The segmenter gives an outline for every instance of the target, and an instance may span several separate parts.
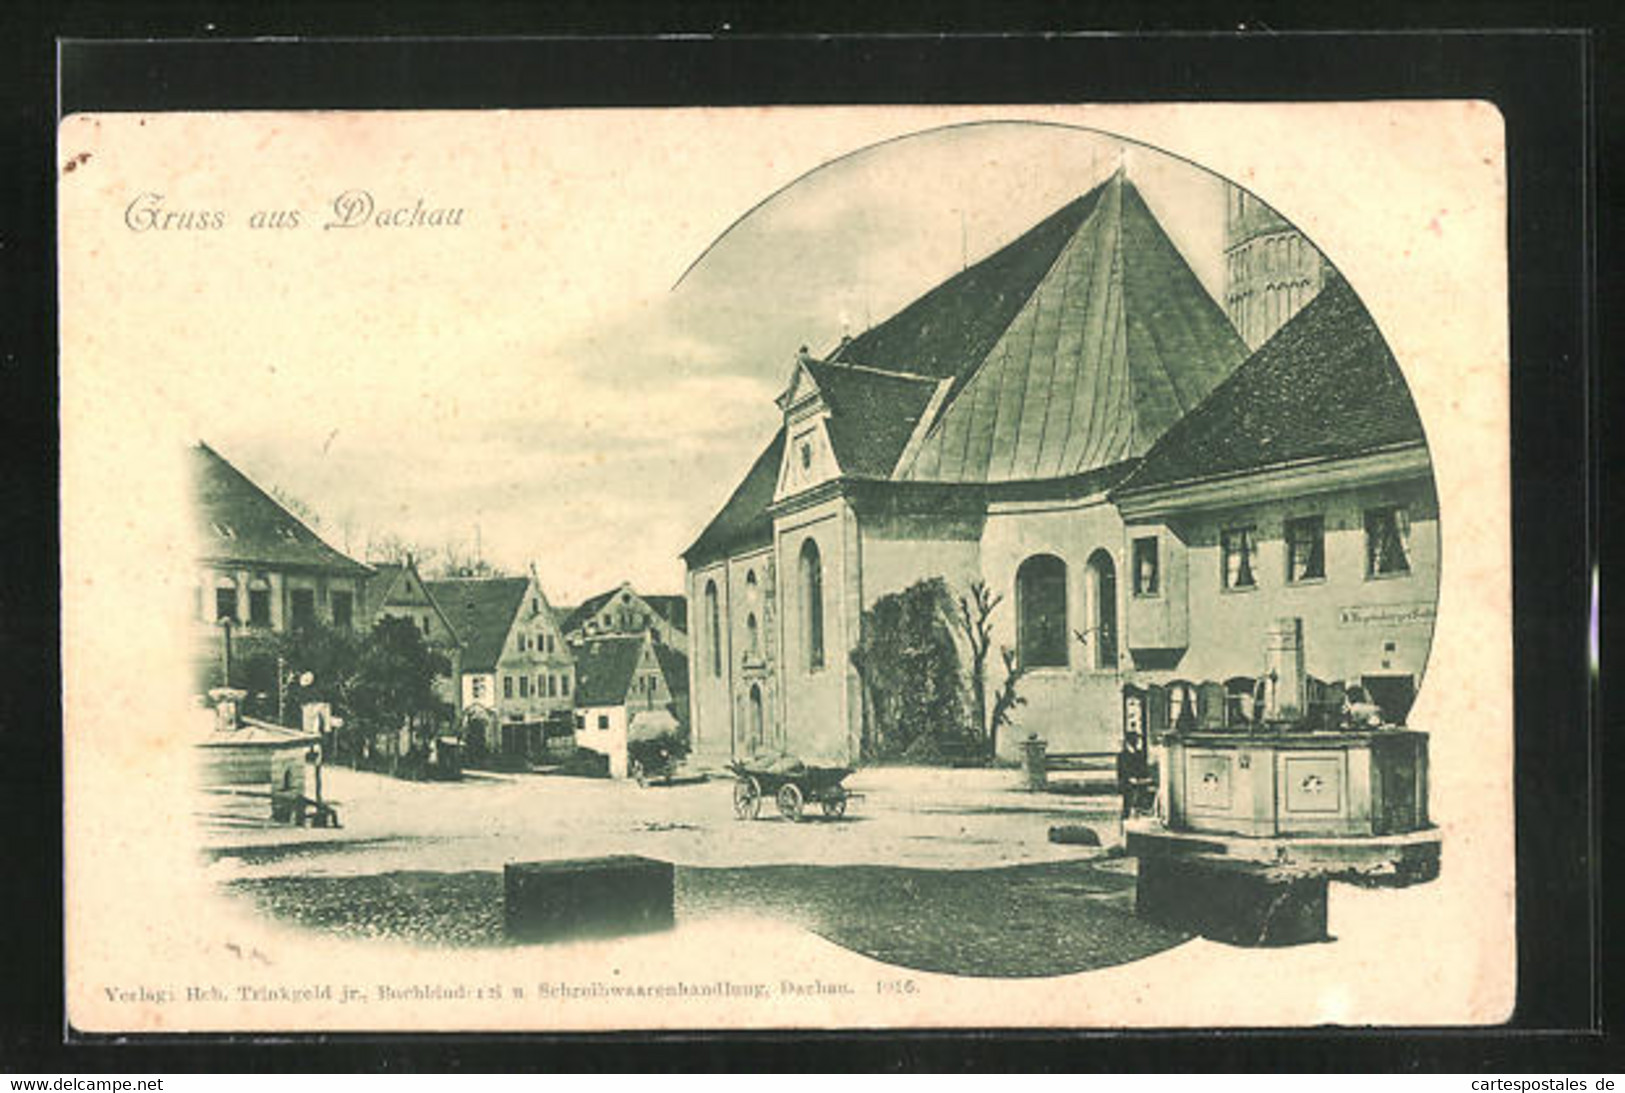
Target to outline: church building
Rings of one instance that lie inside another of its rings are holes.
[[[1123,684],[1257,673],[1265,627],[1276,614],[1304,614],[1313,671],[1319,642],[1340,679],[1367,671],[1420,675],[1436,592],[1436,513],[1422,432],[1396,365],[1357,298],[1331,276],[1318,308],[1297,294],[1277,333],[1253,353],[1122,171],[820,360],[803,350],[778,401],[778,429],[733,494],[686,552],[691,625],[690,688],[694,753],[717,759],[785,749],[811,761],[857,762],[864,737],[864,697],[850,658],[866,608],[919,580],[940,577],[957,596],[979,579],[1003,599],[992,617],[994,649],[1013,649],[1022,667],[1015,731],[1001,734],[1001,753],[1035,732],[1056,751],[1107,751],[1119,746]],[[988,686],[1001,682],[995,653]]]

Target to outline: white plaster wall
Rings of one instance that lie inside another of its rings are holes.
[[[995,508],[988,517],[982,549],[982,572],[992,591],[1004,598],[994,615],[994,650],[989,659],[989,701],[1004,679],[999,647],[1016,648],[1016,572],[1023,561],[1036,554],[1054,554],[1067,565],[1068,666],[1035,669],[1023,677],[1016,692],[1027,700],[1014,711],[1013,725],[1000,730],[999,753],[1009,759],[1019,755],[1018,741],[1034,733],[1048,741],[1051,751],[1072,752],[1117,750],[1121,734],[1120,694],[1129,663],[1121,637],[1127,589],[1123,523],[1116,509],[1102,501],[1062,507]],[[1095,669],[1093,644],[1087,648],[1069,635],[1090,628],[1094,614],[1087,562],[1096,549],[1106,549],[1116,566],[1119,653],[1117,669]]]

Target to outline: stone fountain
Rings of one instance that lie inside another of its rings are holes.
[[[1290,944],[1326,939],[1326,887],[1329,880],[1396,886],[1427,882],[1438,875],[1441,837],[1428,820],[1428,734],[1383,723],[1377,706],[1349,701],[1334,719],[1310,716],[1301,619],[1283,617],[1270,626],[1265,643],[1265,670],[1254,696],[1254,715],[1240,728],[1173,727],[1164,737],[1160,776],[1161,816],[1131,822],[1126,829],[1126,851],[1138,858],[1137,914],[1219,940],[1248,945]]]

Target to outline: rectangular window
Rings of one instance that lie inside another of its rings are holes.
[[[503,698],[510,699],[514,698],[513,676],[504,675],[503,680]]]
[[[249,595],[249,621],[251,625],[264,627],[271,625],[270,602],[270,589],[251,589]]]
[[[236,588],[216,588],[216,620],[236,619],[237,607],[237,595]]]
[[[1133,588],[1135,596],[1156,596],[1160,594],[1160,562],[1158,550],[1158,541],[1155,536],[1135,538],[1133,542],[1133,561],[1134,583]]]
[[[1402,507],[1390,506],[1365,511],[1366,552],[1366,576],[1373,577],[1409,574],[1410,570],[1408,555],[1409,520],[1407,512]]]
[[[483,701],[485,698],[485,680],[481,677],[475,677],[472,682],[472,698],[476,701]]]
[[[333,591],[332,596],[332,603],[333,617],[335,628],[348,629],[352,627],[353,619],[353,594],[345,591]]]
[[[1324,521],[1321,515],[1287,519],[1284,528],[1287,550],[1287,580],[1292,583],[1323,579],[1325,575]]]
[[[295,589],[290,592],[291,619],[294,627],[308,627],[315,624],[315,595],[312,589]]]
[[[567,675],[561,676],[561,691],[562,695],[567,696],[571,694],[571,677]]]
[[[598,730],[608,730],[609,726],[609,719],[607,715],[599,715],[597,719]]]
[[[518,681],[519,685],[519,697],[523,699],[530,697],[529,676],[520,676]]]
[[[431,628],[431,621],[429,617],[425,616],[420,619],[422,632],[425,637],[429,636]]]
[[[1222,531],[1221,536],[1222,572],[1223,587],[1228,590],[1238,590],[1256,587],[1256,561],[1257,549],[1255,528],[1245,527]]]

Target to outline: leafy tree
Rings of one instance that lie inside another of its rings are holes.
[[[369,731],[387,732],[407,728],[411,742],[409,754],[415,762],[426,758],[434,735],[447,715],[448,705],[435,694],[435,681],[451,673],[449,658],[426,644],[417,626],[410,619],[387,617],[378,622],[361,649],[349,697],[351,710]]]
[[[297,628],[280,635],[276,643],[276,654],[282,666],[287,704],[295,713],[304,702],[327,702],[340,714],[348,712],[362,644],[361,640],[353,631],[320,625],[311,625]]]
[[[962,740],[965,734],[966,716],[963,672],[952,628],[954,602],[941,578],[923,580],[900,592],[883,596],[862,616],[859,642],[850,655],[865,691],[865,753],[873,758],[933,754],[935,744],[947,739]]]

